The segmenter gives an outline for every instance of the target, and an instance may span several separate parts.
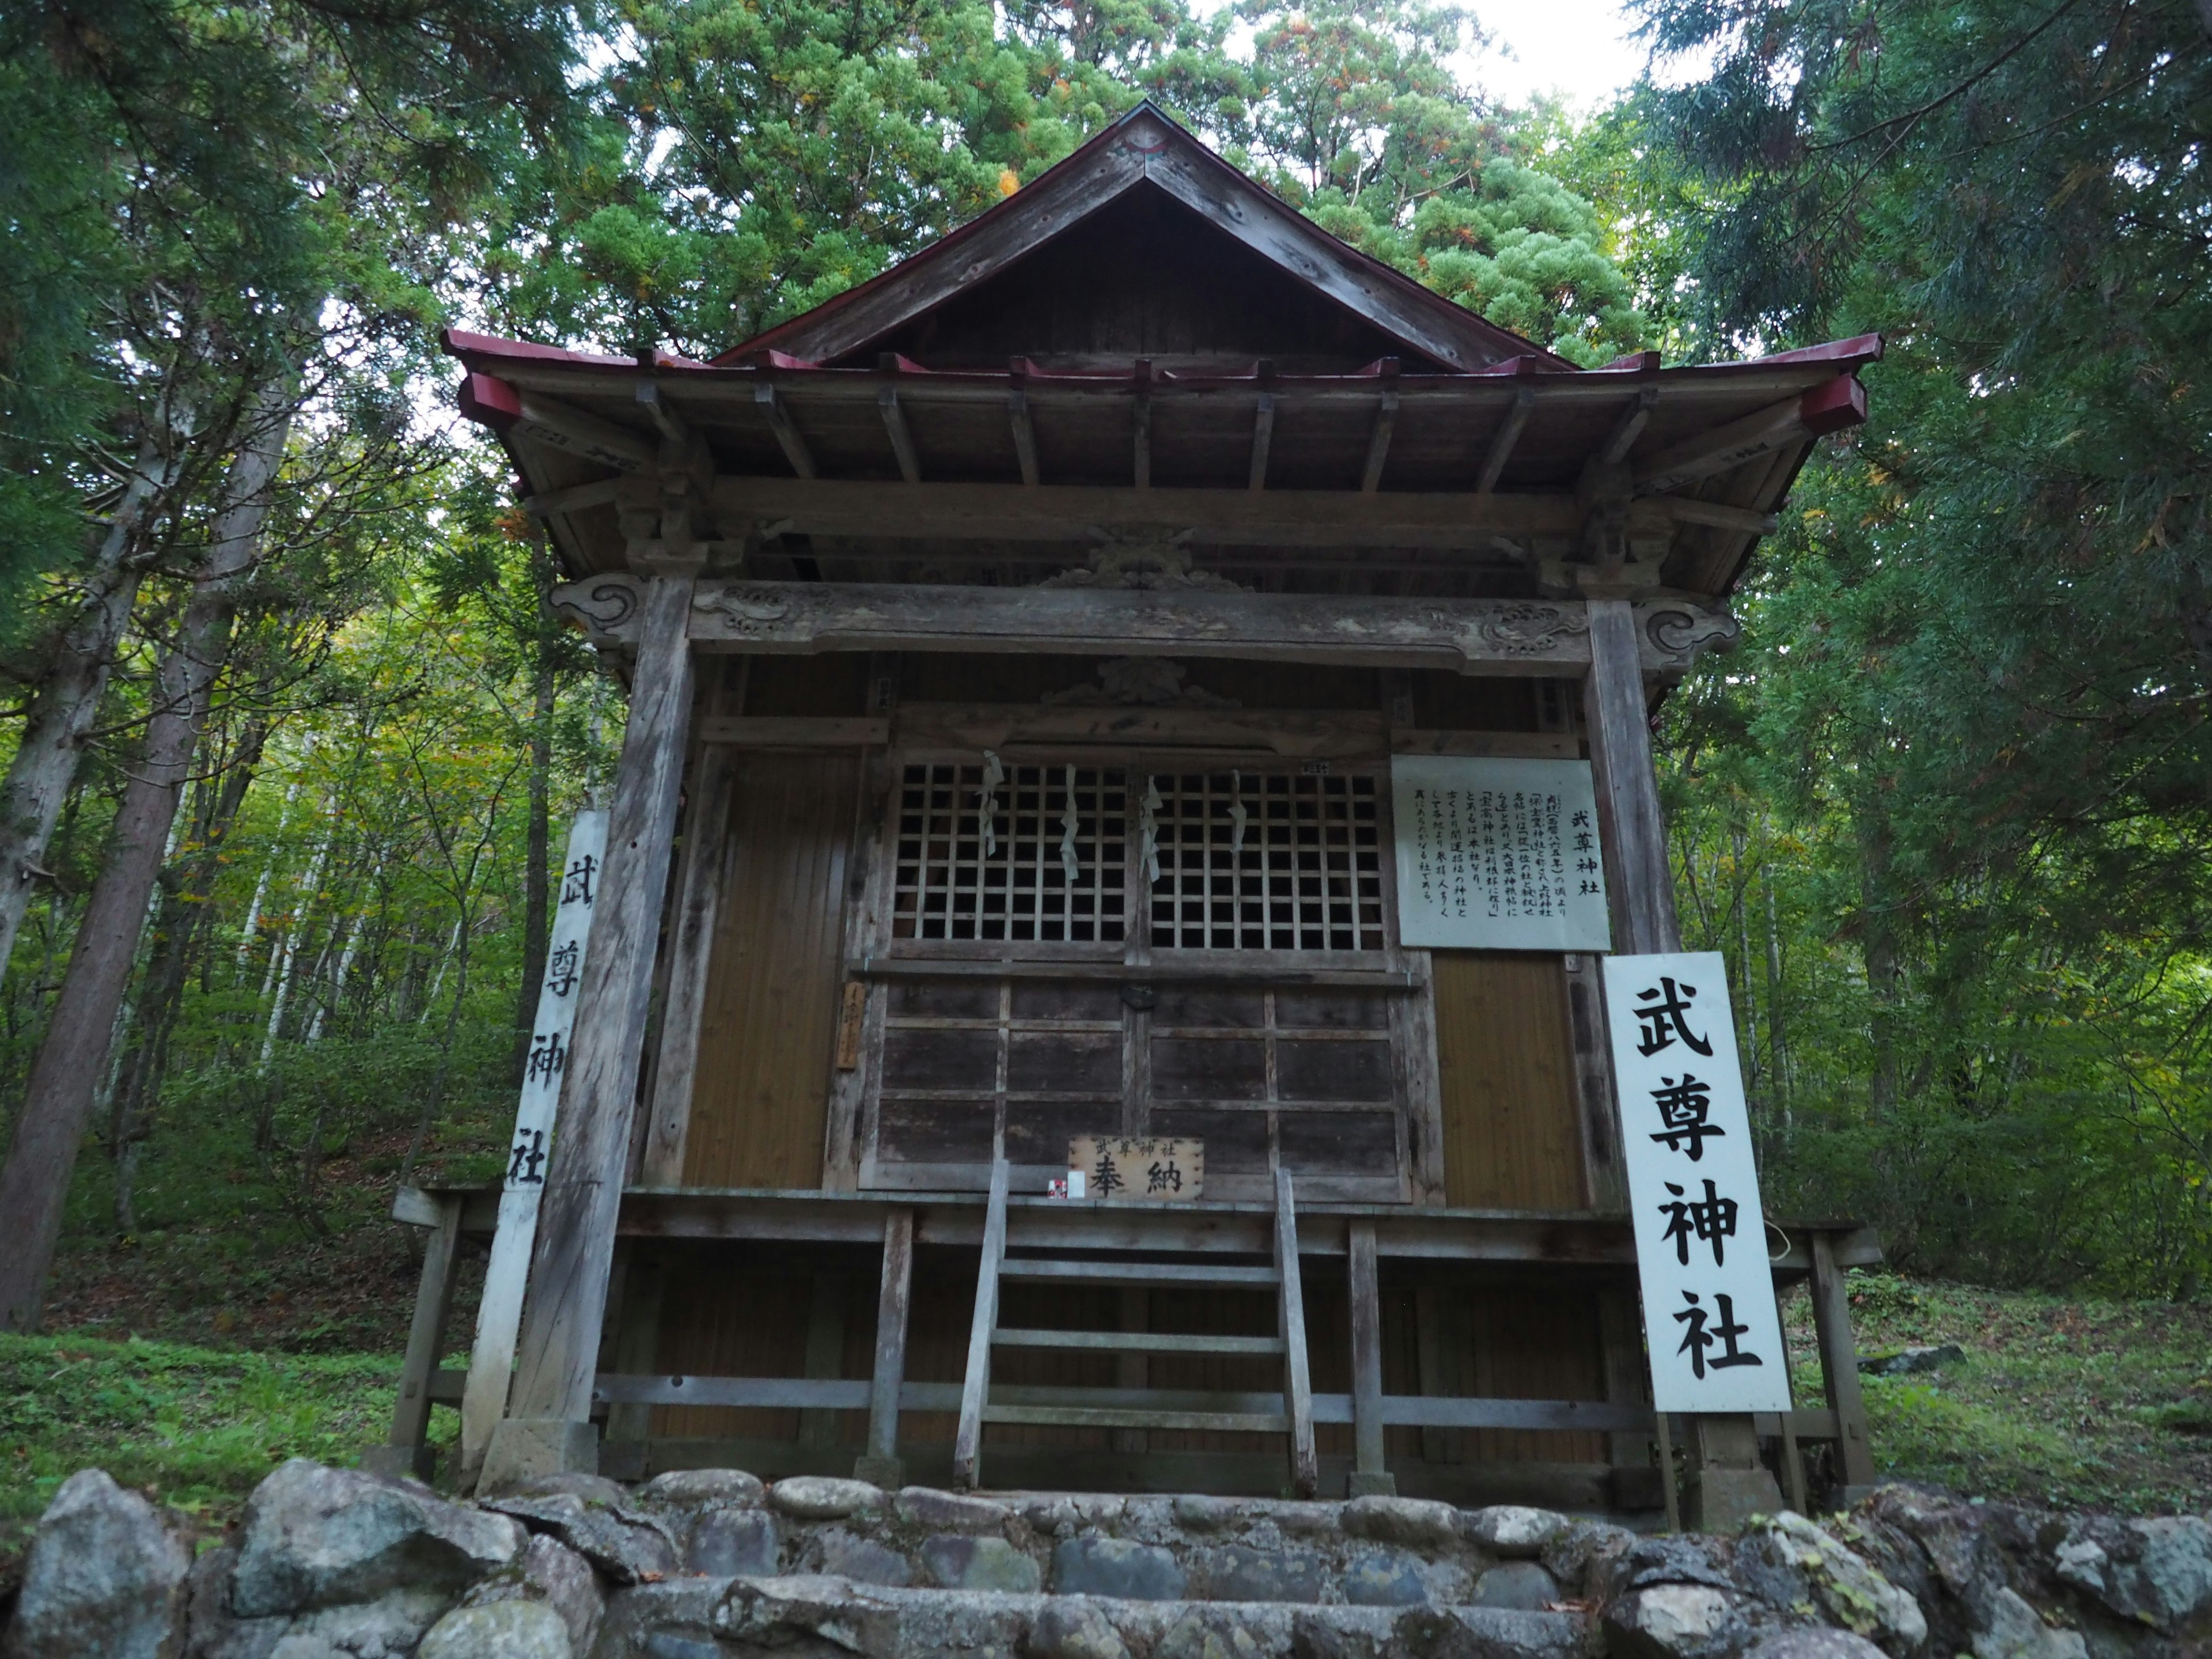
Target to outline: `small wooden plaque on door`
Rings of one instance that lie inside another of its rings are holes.
[[[1068,1169],[1084,1173],[1087,1198],[1112,1201],[1170,1202],[1194,1200],[1202,1194],[1204,1171],[1204,1142],[1199,1139],[1113,1138],[1085,1136],[1070,1140]]]

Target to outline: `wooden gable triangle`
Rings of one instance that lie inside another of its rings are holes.
[[[1059,164],[1000,204],[873,279],[746,342],[717,361],[732,364],[771,352],[816,363],[860,362],[896,345],[916,321],[1012,272],[1013,267],[1131,194],[1156,190],[1242,251],[1342,313],[1416,367],[1468,373],[1518,356],[1563,369],[1571,366],[1542,349],[1453,303],[1326,232],[1217,155],[1149,100],[1115,122]]]

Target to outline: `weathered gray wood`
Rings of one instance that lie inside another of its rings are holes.
[[[1276,406],[1275,398],[1272,392],[1263,391],[1257,396],[1253,433],[1248,488],[1253,493],[1263,492],[1266,487]]]
[[[647,1027],[654,960],[665,893],[694,682],[693,659],[684,629],[693,594],[689,576],[663,575],[646,582],[630,712],[612,802],[604,878],[581,987],[559,1136],[551,1155],[519,1344],[519,1367],[508,1410],[513,1417],[581,1422],[587,1418]]]
[[[1032,417],[1026,392],[1018,388],[1008,394],[1009,417],[1020,474],[1024,485],[1036,488],[1042,483]]]
[[[1152,439],[1152,406],[1150,396],[1141,391],[1133,399],[1133,465],[1134,486],[1139,492],[1151,488]]]
[[[885,1217],[872,1380],[870,1392],[867,1456],[881,1460],[896,1459],[898,1419],[911,1297],[915,1213],[911,1207],[894,1207]]]
[[[413,1453],[425,1445],[431,1400],[430,1384],[440,1360],[459,1263],[459,1231],[462,1201],[457,1194],[446,1194],[437,1200],[439,1220],[426,1236],[424,1260],[401,1371],[389,1444]]]
[[[675,1186],[682,1183],[708,976],[720,900],[731,796],[731,763],[727,750],[708,747],[696,769],[668,946],[670,956],[646,1138],[638,1178],[647,1186]]]
[[[1267,1267],[1196,1263],[1130,1263],[1012,1260],[1001,1262],[999,1271],[1000,1278],[1045,1279],[1065,1284],[1147,1285],[1163,1286],[1210,1285],[1256,1288],[1273,1287],[1278,1281],[1278,1271]]]
[[[1699,434],[1650,458],[1636,469],[1636,488],[1644,494],[1669,491],[1698,479],[1734,468],[1760,455],[1812,441],[1823,430],[1833,430],[1835,422],[1808,424],[1804,409],[1808,399],[1817,398],[1824,387],[1813,392],[1787,398],[1751,415]]]
[[[1597,599],[1588,603],[1589,667],[1584,684],[1584,705],[1613,921],[1613,950],[1620,955],[1667,952],[1681,949],[1662,815],[1659,803],[1635,612],[1628,601]]]
[[[1398,414],[1399,402],[1397,392],[1393,388],[1385,392],[1379,401],[1370,434],[1360,487],[1363,493],[1372,495],[1378,492],[1382,473],[1387,464],[1392,437]]]
[[[1169,1412],[1133,1407],[1022,1407],[994,1403],[984,1409],[985,1422],[1053,1426],[1151,1429],[1170,1431],[1279,1433],[1285,1431],[1289,1420],[1280,1413],[1252,1414],[1204,1412]]]
[[[1366,666],[1423,668],[1514,677],[1582,677],[1589,666],[1589,625],[1583,602],[1427,599],[1162,589],[1002,588],[924,584],[840,584],[730,580],[702,584],[690,625],[693,640],[709,650],[801,655],[858,650],[1218,657]],[[1702,649],[1735,639],[1735,619],[1680,600],[1641,601],[1626,617],[1631,665],[1653,675],[1685,672]],[[634,579],[604,575],[556,589],[555,603],[605,643],[634,643],[639,608]]]
[[[1440,1398],[1382,1395],[1377,1402],[1377,1417],[1382,1424],[1431,1427],[1534,1431],[1622,1432],[1649,1438],[1654,1429],[1654,1414],[1648,1406],[1597,1401]],[[1315,1420],[1323,1422],[1357,1421],[1358,1409],[1355,1396],[1316,1395]]]
[[[896,390],[887,386],[880,392],[878,402],[884,422],[902,477],[909,484],[921,483],[922,477],[917,453],[910,429]]]
[[[1785,1498],[1791,1509],[1801,1515],[1808,1513],[1806,1473],[1796,1427],[1795,1395],[1792,1357],[1790,1353],[1787,1318],[1778,1291],[1776,1297],[1777,1328],[1783,1341],[1783,1376],[1793,1409],[1775,1414],[1775,1431],[1781,1442],[1782,1479]]]
[[[1389,735],[1390,750],[1394,754],[1573,759],[1580,757],[1580,740],[1569,734],[1538,732],[1508,732],[1394,729]]]
[[[812,480],[817,477],[817,467],[805,441],[781,398],[775,385],[761,381],[752,387],[756,407],[769,428],[798,479]]]
[[[1828,1234],[1817,1231],[1811,1240],[1813,1261],[1811,1293],[1826,1400],[1838,1423],[1842,1482],[1848,1486],[1870,1486],[1875,1477],[1850,1316],[1848,1288]]]
[[[1285,1352],[1285,1344],[1280,1337],[1164,1334],[1134,1330],[1086,1331],[1000,1328],[994,1338],[995,1346],[1074,1349],[1119,1353],[1200,1353],[1273,1356]]]
[[[520,394],[520,412],[508,428],[508,434],[631,473],[651,468],[657,459],[658,445],[643,434],[544,395],[524,392]]]
[[[982,1413],[989,1389],[992,1334],[997,1324],[1000,1275],[1006,1244],[1009,1166],[1002,1153],[994,1158],[980,1261],[973,1320],[954,1450],[955,1485],[972,1489],[978,1484]]]
[[[1646,1380],[1648,1374],[1635,1293],[1631,1287],[1616,1285],[1600,1289],[1597,1294],[1600,1345],[1607,1401],[1616,1407],[1648,1411]],[[1617,1467],[1646,1468],[1651,1460],[1649,1432],[1616,1431],[1609,1439],[1609,1460]]]
[[[1443,1334],[1445,1300],[1438,1287],[1431,1283],[1417,1284],[1414,1293],[1417,1380],[1423,1398],[1443,1398],[1450,1395],[1451,1387],[1447,1380]],[[1444,1428],[1424,1427],[1421,1437],[1421,1456],[1431,1464],[1452,1460],[1456,1455],[1456,1437]]]
[[[1274,1267],[1279,1281],[1279,1299],[1280,1333],[1285,1342],[1284,1401],[1290,1423],[1291,1472],[1293,1488],[1300,1497],[1311,1498],[1318,1491],[1318,1471],[1313,1431],[1313,1413],[1299,1263],[1299,1245],[1291,1174],[1279,1168],[1275,1174]]]
[[[881,746],[890,741],[891,721],[884,717],[704,716],[696,722],[696,737],[702,744],[729,748],[809,750]]]
[[[1607,1030],[1601,957],[1589,953],[1572,953],[1565,957],[1564,977],[1574,1064],[1578,1125],[1587,1199],[1592,1209],[1607,1213],[1625,1213],[1627,1201],[1610,1045]]]
[[[618,1329],[610,1369],[623,1373],[650,1372],[657,1364],[665,1275],[660,1262],[633,1251],[623,1266]],[[645,1440],[650,1434],[649,1407],[631,1403],[613,1407],[608,1416],[607,1438],[617,1443]]]
[[[1533,389],[1524,387],[1516,392],[1512,404],[1487,450],[1474,486],[1475,494],[1486,495],[1493,492],[1535,408],[1536,394]]]
[[[434,1227],[440,1224],[444,1214],[444,1201],[448,1197],[462,1197],[459,1193],[431,1194],[411,1185],[401,1187],[396,1191],[391,1213],[393,1219],[405,1224],[425,1227]]]
[[[1385,1474],[1381,1343],[1381,1324],[1375,1229],[1371,1221],[1352,1221],[1348,1229],[1350,1307],[1354,1429],[1354,1472],[1360,1476],[1375,1477]]]
[[[1279,986],[1285,988],[1334,988],[1403,993],[1417,991],[1427,985],[1426,977],[1409,968],[1297,969],[1267,961],[1192,964],[1160,961],[1147,963],[996,957],[957,958],[918,955],[912,957],[872,957],[855,965],[854,973],[869,979],[985,978],[1039,981],[1127,982],[1158,984],[1211,983]],[[1257,957],[1289,954],[1253,951],[1240,954]]]
[[[1028,745],[1107,749],[1238,751],[1287,757],[1379,760],[1388,747],[1379,720],[1366,714],[1315,711],[929,703],[907,703],[892,724],[896,739],[905,749],[943,748],[972,754],[976,749],[1018,750]]]
[[[526,511],[542,520],[554,516],[613,504],[618,496],[620,480],[605,479],[529,495],[521,502]]]
[[[1679,1534],[1682,1525],[1680,1493],[1674,1455],[1673,1427],[1670,1414],[1662,1413],[1655,1416],[1654,1436],[1667,1531]]]
[[[1194,488],[890,482],[817,478],[804,474],[798,479],[723,475],[713,485],[712,503],[723,526],[823,536],[1094,544],[1097,526],[1189,532],[1195,546],[1415,548],[1494,553],[1496,538],[1572,538],[1587,515],[1577,495],[1566,492],[1494,493],[1396,492],[1372,496],[1350,490],[1269,489],[1260,491]],[[1672,500],[1651,497],[1629,506],[1627,526],[1638,536],[1666,536],[1679,520]]]
[[[1658,400],[1660,389],[1656,383],[1649,383],[1639,388],[1627,408],[1623,410],[1597,454],[1601,464],[1609,467],[1624,462],[1637,439],[1648,424]]]

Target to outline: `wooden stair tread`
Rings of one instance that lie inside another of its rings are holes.
[[[1280,1281],[1273,1267],[1227,1265],[1207,1263],[1103,1262],[1006,1258],[999,1265],[1000,1277],[1052,1280],[1073,1284],[1109,1284],[1130,1286],[1168,1287],[1203,1283],[1273,1290]]]
[[[983,1422],[1029,1425],[1172,1430],[1222,1432],[1285,1433],[1291,1428],[1289,1417],[1282,1413],[1261,1413],[1196,1411],[1173,1411],[1133,1407],[1081,1407],[1007,1405],[986,1402],[981,1413]]]
[[[997,1346],[1149,1353],[1280,1356],[1286,1351],[1283,1339],[1272,1335],[1192,1334],[1144,1332],[1109,1332],[1000,1328],[992,1339]]]

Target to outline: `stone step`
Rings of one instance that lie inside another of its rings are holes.
[[[831,1576],[794,1575],[769,1577],[690,1578],[637,1585],[611,1597],[590,1659],[724,1659],[734,1652],[859,1652],[877,1659],[1024,1654],[1037,1659],[1288,1659],[1324,1656],[1370,1659],[1389,1654],[1473,1654],[1486,1659],[1580,1659],[1591,1650],[1591,1620],[1583,1611],[1516,1610],[1462,1605],[1392,1607],[1129,1598],[996,1591],[961,1591],[868,1585]]]

